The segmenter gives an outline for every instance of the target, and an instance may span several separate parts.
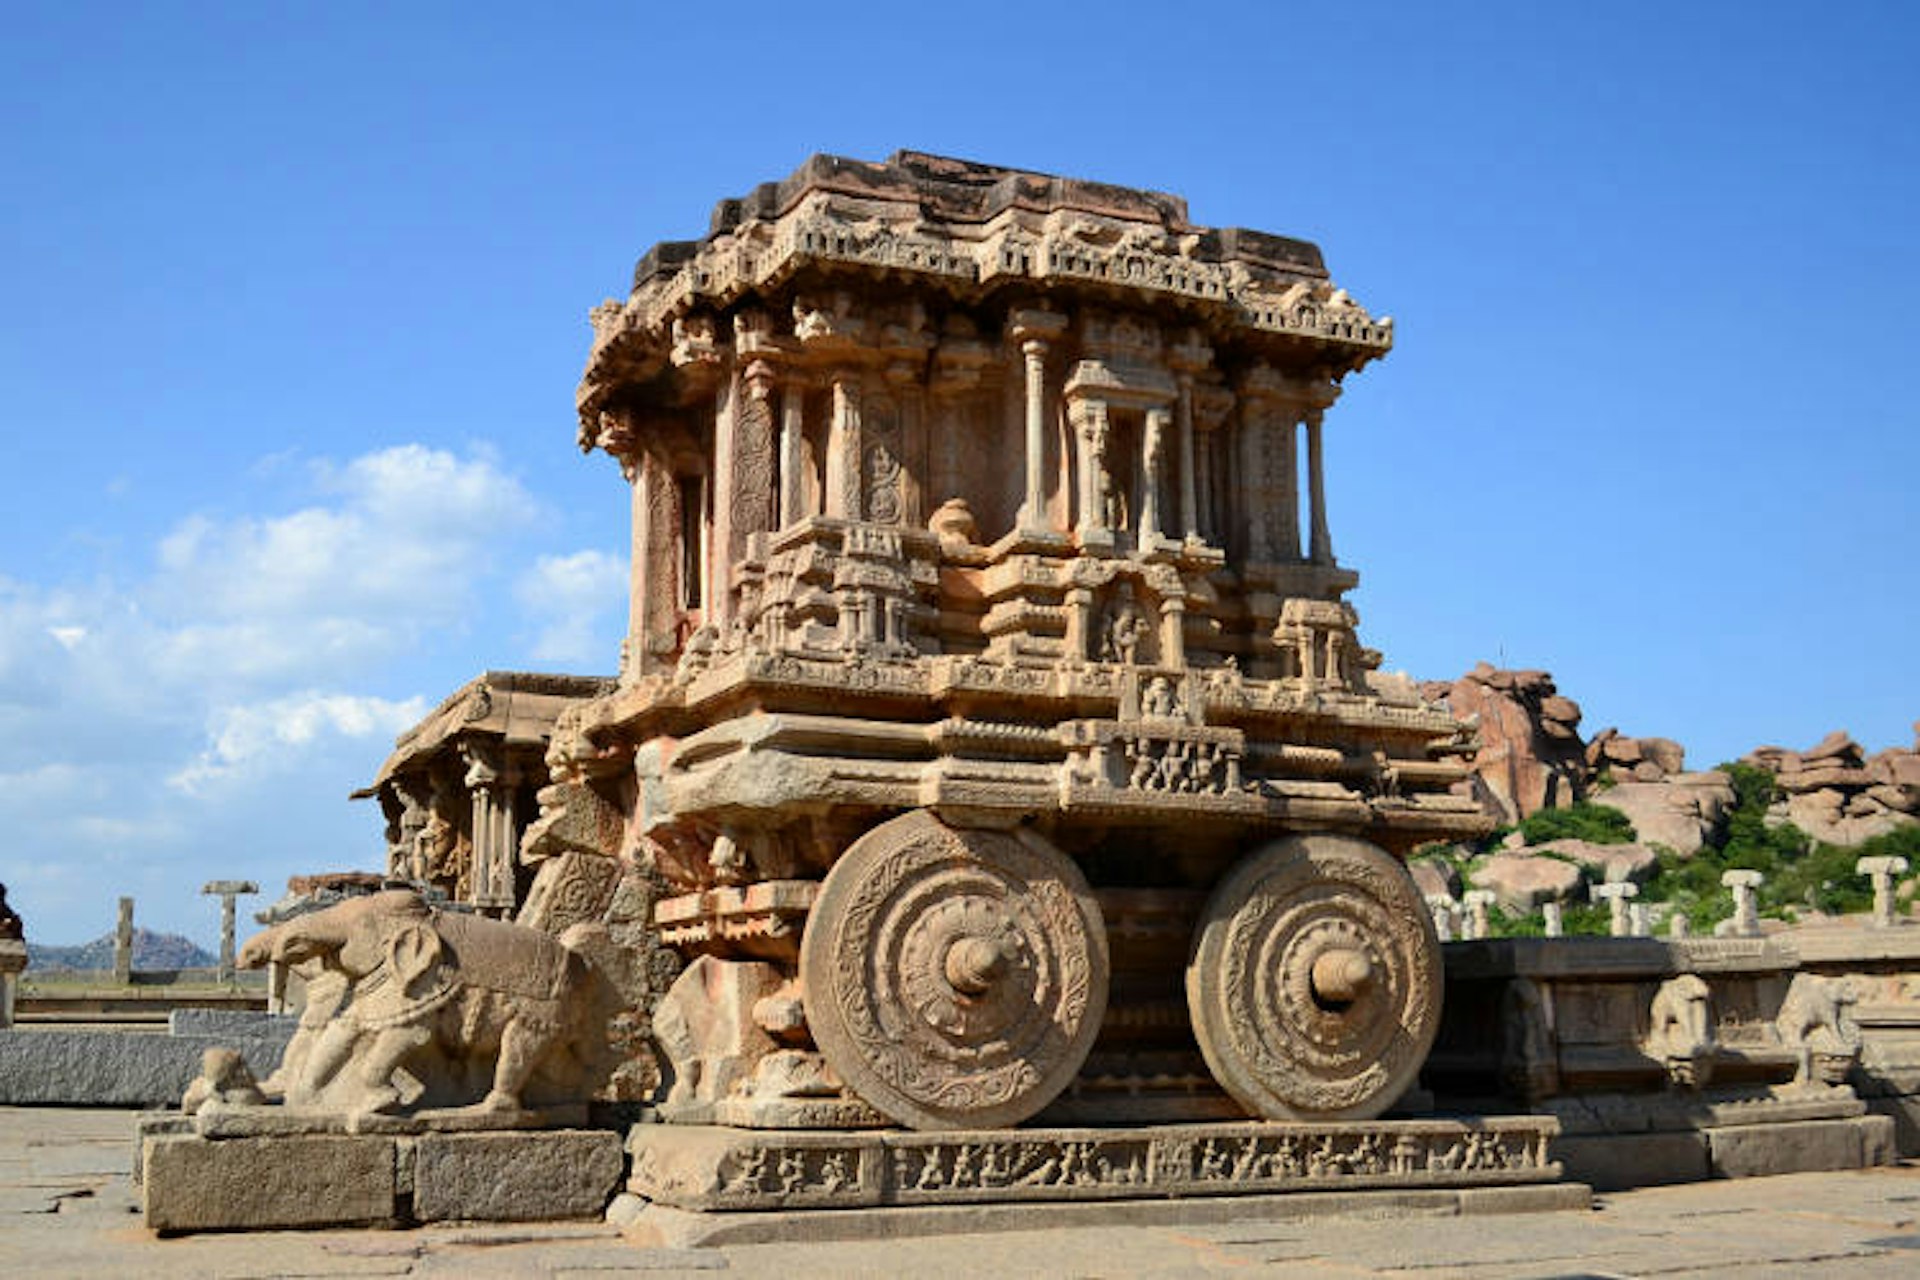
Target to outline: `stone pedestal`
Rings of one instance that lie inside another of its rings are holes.
[[[345,1135],[316,1133],[213,1139],[190,1133],[154,1133],[142,1140],[142,1188],[147,1226],[160,1233],[372,1225],[398,1226],[440,1221],[535,1221],[600,1217],[614,1193],[624,1165],[618,1133],[600,1130],[545,1130],[497,1132]]]

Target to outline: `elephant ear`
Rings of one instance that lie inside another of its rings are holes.
[[[407,924],[395,931],[388,943],[388,966],[397,984],[412,996],[417,982],[432,971],[443,957],[444,945],[436,930],[425,924]]]

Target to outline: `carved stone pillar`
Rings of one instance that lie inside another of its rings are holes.
[[[1141,465],[1142,491],[1140,496],[1137,544],[1141,551],[1150,551],[1163,536],[1165,521],[1163,509],[1166,465],[1165,458],[1172,415],[1166,408],[1150,408],[1145,413],[1141,444]]]
[[[1183,669],[1187,666],[1184,645],[1186,601],[1178,596],[1168,596],[1161,603],[1160,666]]]
[[[514,804],[515,773],[498,744],[471,741],[461,744],[461,754],[468,767],[464,779],[472,802],[472,904],[484,912],[505,914],[514,906],[516,835]]]
[[[1309,498],[1311,510],[1310,559],[1314,564],[1332,564],[1334,559],[1326,513],[1322,449],[1322,410],[1315,408],[1306,413],[1309,483]]]
[[[1021,530],[1038,532],[1047,530],[1045,468],[1046,407],[1045,364],[1051,341],[1066,328],[1066,318],[1043,311],[1023,310],[1014,312],[1011,318],[1010,335],[1019,344],[1024,362],[1024,499],[1017,524]]]
[[[860,390],[857,374],[850,370],[843,370],[832,375],[832,408],[826,458],[825,513],[828,517],[847,520],[858,520],[862,516]]]
[[[1106,401],[1093,397],[1078,397],[1071,402],[1069,412],[1077,448],[1077,487],[1075,530],[1083,546],[1095,544],[1110,546],[1112,542],[1112,522],[1113,480],[1109,466],[1110,426]]]
[[[804,469],[804,387],[790,374],[781,389],[781,421],[779,445],[779,469],[780,477],[779,522],[782,529],[794,524],[808,515]]]
[[[1177,379],[1176,423],[1179,445],[1181,519],[1186,541],[1197,544],[1202,538],[1198,498],[1199,486],[1196,471],[1196,451],[1193,398],[1193,378],[1183,372]]]

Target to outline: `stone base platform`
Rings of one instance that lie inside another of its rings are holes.
[[[1152,1227],[1198,1228],[1245,1222],[1296,1222],[1336,1217],[1365,1219],[1437,1218],[1592,1209],[1591,1189],[1576,1182],[1457,1189],[1321,1191],[1284,1194],[1207,1196],[1202,1198],[1061,1203],[966,1204],[834,1210],[692,1211],[645,1203],[631,1194],[618,1198],[608,1216],[631,1243],[650,1248],[715,1248],[762,1244],[812,1244],[1003,1232]]]
[[[404,1134],[305,1133],[212,1139],[193,1133],[151,1133],[142,1140],[142,1188],[147,1226],[162,1234],[335,1226],[400,1226],[443,1221],[512,1222],[599,1218],[616,1190],[625,1164],[619,1133],[605,1130],[509,1130]]]
[[[1136,1128],[994,1130],[956,1133],[764,1131],[666,1125],[637,1125],[629,1132],[630,1192],[658,1208],[737,1212],[1188,1198],[1283,1193],[1444,1191],[1553,1184],[1563,1171],[1548,1155],[1559,1124],[1550,1117],[1522,1116],[1484,1119],[1379,1121],[1348,1124],[1280,1124],[1250,1121]]]

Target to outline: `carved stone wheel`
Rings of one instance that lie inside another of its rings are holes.
[[[1438,1032],[1442,984],[1439,945],[1430,916],[1407,871],[1389,854],[1357,837],[1314,833],[1278,839],[1247,856],[1218,885],[1202,915],[1187,969],[1187,998],[1197,1041],[1218,1083],[1253,1114],[1275,1120],[1359,1120],[1375,1117],[1392,1105],[1414,1080]]]
[[[1014,1125],[1038,1112],[1066,1086],[1084,1062],[1105,1013],[1109,972],[1107,942],[1100,912],[1078,866],[1033,832],[950,828],[925,811],[890,819],[858,839],[829,870],[814,902],[801,945],[800,968],[809,1027],[828,1063],[863,1100],[905,1126],[925,1130]]]

